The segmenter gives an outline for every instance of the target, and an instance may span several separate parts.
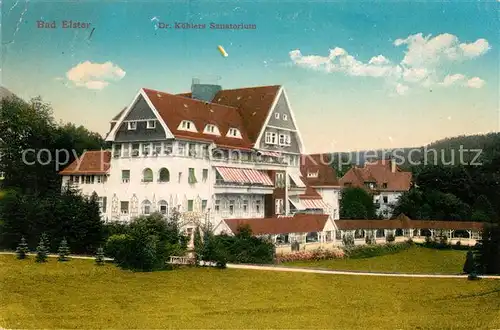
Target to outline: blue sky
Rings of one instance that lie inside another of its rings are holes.
[[[283,2],[274,4],[270,1],[234,2],[194,1],[157,2],[151,1],[70,3],[57,1],[11,1],[2,1],[2,85],[24,98],[40,95],[53,105],[56,119],[78,123],[104,134],[107,130],[109,120],[124,106],[129,104],[140,87],[147,87],[173,93],[189,91],[192,76],[218,75],[223,88],[281,84],[285,86],[308,152],[321,152],[372,148],[417,146],[448,136],[499,130],[498,2],[351,2]],[[244,23],[257,25],[257,30],[156,30],[153,17],[164,23],[184,22],[195,23]],[[91,23],[90,29],[61,29],[62,19]],[[56,21],[57,29],[37,29],[37,20]],[[217,50],[217,45],[222,45],[230,56],[224,58]]]

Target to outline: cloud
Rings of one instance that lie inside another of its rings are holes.
[[[126,72],[118,66],[109,61],[101,64],[99,63],[92,63],[89,61],[79,63],[79,64],[69,70],[66,74],[67,79],[72,82],[77,86],[95,90],[99,90],[108,86],[113,81],[119,81],[125,76]]]
[[[479,39],[470,43],[461,43],[457,37],[448,33],[441,34],[433,37],[431,35],[425,36],[420,33],[397,39],[392,43],[397,47],[406,46],[403,59],[398,63],[392,63],[388,58],[381,54],[372,57],[366,62],[361,61],[348,53],[345,49],[338,47],[330,49],[327,56],[315,55],[303,55],[299,48],[288,52],[293,65],[329,73],[340,73],[354,77],[370,77],[383,79],[392,86],[397,94],[404,95],[412,88],[419,87],[429,88],[435,85],[446,87],[458,84],[473,88],[481,88],[485,82],[477,77],[468,80],[465,76],[459,73],[444,75],[442,63],[458,63],[481,56],[491,48],[487,40]]]
[[[475,77],[470,79],[467,82],[467,86],[471,88],[482,88],[484,85],[485,83],[486,82],[478,77]]]

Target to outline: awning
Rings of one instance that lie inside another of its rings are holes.
[[[241,169],[228,167],[215,167],[218,172],[222,177],[222,178],[225,182],[238,183],[248,183],[248,179],[245,174]]]
[[[260,184],[268,186],[273,186],[273,182],[272,181],[266,173],[262,171],[251,169],[242,169],[244,173],[252,184]]]
[[[307,208],[302,204],[300,200],[294,200],[290,198],[289,197],[289,202],[298,210],[306,210]]]
[[[247,169],[227,167],[216,167],[216,169],[221,176],[224,181],[229,183],[250,184],[256,184],[268,186],[274,186],[272,181],[267,174],[263,171],[251,169]]]
[[[261,155],[266,156],[277,157],[281,157],[281,153],[277,152],[267,151],[258,151]]]
[[[306,186],[302,180],[301,179],[299,175],[294,173],[289,173],[290,178],[294,183],[297,187],[302,188],[306,188]]]
[[[321,199],[301,199],[301,203],[305,206],[306,209],[321,209],[326,210],[330,207]]]

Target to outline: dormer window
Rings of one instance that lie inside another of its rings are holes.
[[[211,124],[207,124],[204,131],[205,134],[211,134],[220,135],[218,128],[215,125]]]
[[[310,178],[317,178],[318,176],[318,171],[314,172],[312,172],[308,171],[307,173],[307,177]]]
[[[128,122],[128,130],[136,130],[137,126],[137,122],[133,121],[132,122]]]
[[[228,131],[227,136],[230,137],[234,137],[241,138],[241,134],[239,130],[236,128],[230,128]]]
[[[193,122],[187,120],[183,120],[180,124],[178,128],[178,129],[183,130],[189,131],[196,132],[196,128]]]
[[[154,129],[156,126],[156,120],[148,120],[147,123],[147,129]]]

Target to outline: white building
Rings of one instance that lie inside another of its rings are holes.
[[[334,197],[325,195],[330,204],[318,196],[308,196],[300,168],[301,158],[304,148],[300,132],[285,90],[282,86],[269,86],[224,90],[218,85],[201,83],[194,78],[190,93],[176,95],[144,88],[137,93],[129,105],[113,118],[110,131],[105,139],[113,145],[111,150],[86,152],[60,173],[63,177],[63,187],[69,184],[87,194],[96,193],[99,197],[102,216],[108,221],[130,221],[133,217],[157,211],[167,215],[174,209],[181,211],[188,233],[199,222],[210,222],[215,228],[223,219],[236,218],[261,218],[294,213],[315,211],[321,213],[338,214],[338,203]]]

